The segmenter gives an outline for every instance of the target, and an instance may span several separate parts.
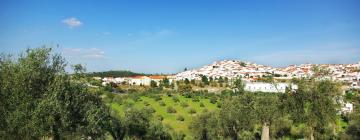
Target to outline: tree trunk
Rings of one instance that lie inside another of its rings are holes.
[[[262,129],[261,140],[270,140],[269,127],[269,123],[265,122],[264,122],[262,126]]]
[[[310,132],[309,137],[310,140],[314,140],[314,129],[312,128],[310,128]]]

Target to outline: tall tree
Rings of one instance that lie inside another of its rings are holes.
[[[89,93],[86,84],[76,79],[81,75],[74,75],[74,80],[66,73],[64,69],[66,65],[65,60],[59,55],[53,55],[50,48],[39,48],[35,49],[28,49],[25,54],[20,55],[16,60],[9,57],[2,57],[0,65],[0,75],[1,79],[0,83],[0,92],[5,105],[0,114],[3,114],[0,131],[4,132],[6,139],[21,139],[25,138],[32,139],[37,139],[41,137],[51,137],[56,140],[68,136],[75,135],[86,138],[87,137],[96,138],[103,137],[105,133],[105,124],[107,124],[109,117],[107,107],[102,103],[101,99],[98,95]],[[81,68],[75,70],[77,74]]]
[[[203,83],[203,84],[208,85],[209,85],[209,81],[207,76],[203,75],[202,77],[201,75],[201,79]]]
[[[225,100],[221,108],[220,114],[221,114],[219,118],[221,126],[224,132],[224,136],[226,137],[230,137],[231,139],[235,140],[239,139],[239,136],[243,136],[239,132],[246,131],[253,129],[255,122],[255,99],[253,95],[249,93],[246,93],[238,96],[229,97],[231,98]]]
[[[290,113],[293,120],[298,123],[305,123],[308,128],[308,138],[312,140],[315,139],[316,132],[320,132],[330,123],[335,123],[336,114],[338,105],[336,101],[341,92],[338,84],[332,81],[328,80],[316,80],[319,78],[313,78],[311,79],[303,79],[298,82],[298,88],[294,93],[293,90],[288,90],[288,93],[284,94],[285,97],[282,98],[283,106]]]
[[[261,139],[264,140],[269,140],[270,138],[270,126],[273,121],[277,118],[280,117],[280,112],[278,108],[278,96],[274,94],[268,93],[264,93],[266,94],[260,94],[256,96],[256,113],[257,119],[262,125],[262,132]]]
[[[244,91],[245,85],[241,78],[236,78],[238,79],[235,79],[233,86],[233,87],[235,90],[235,94],[244,93],[245,89]]]

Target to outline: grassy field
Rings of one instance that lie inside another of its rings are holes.
[[[167,96],[168,95],[160,95],[162,99],[157,101],[154,99],[149,97],[141,96],[139,101],[135,101],[129,98],[123,103],[121,104],[114,102],[111,104],[111,108],[121,113],[118,115],[124,115],[124,111],[126,108],[126,104],[133,104],[134,107],[140,109],[146,107],[146,106],[151,107],[155,110],[154,119],[156,119],[160,114],[163,118],[162,123],[169,126],[174,129],[175,132],[180,132],[185,134],[187,139],[192,139],[191,134],[188,127],[191,122],[195,116],[205,111],[213,111],[218,109],[216,104],[210,103],[210,99],[199,99],[199,101],[193,101],[192,98],[186,98],[182,96],[178,95]],[[168,113],[167,108],[172,106],[176,111],[176,113]],[[175,96],[180,100],[178,102],[174,101],[173,98]],[[178,120],[179,115],[185,119],[182,121]],[[186,108],[184,104],[189,104]],[[194,113],[194,109],[195,111],[197,113]],[[192,109],[192,114],[191,112]]]

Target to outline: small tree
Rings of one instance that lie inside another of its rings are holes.
[[[244,93],[245,84],[243,82],[241,78],[237,78],[234,82],[233,88],[235,89],[235,94]]]
[[[157,87],[157,82],[153,80],[151,80],[150,83],[150,87],[154,88]]]
[[[208,85],[209,85],[209,81],[207,76],[203,75],[201,78],[201,79],[203,83],[203,84]]]
[[[185,78],[184,83],[188,85],[189,83],[190,85],[190,82],[188,78]]]
[[[165,77],[165,78],[162,79],[161,84],[163,86],[167,88],[171,87],[170,86],[170,82],[169,79]]]
[[[178,91],[181,93],[191,92],[192,90],[192,86],[188,84],[187,85],[185,84],[182,84],[178,85]]]

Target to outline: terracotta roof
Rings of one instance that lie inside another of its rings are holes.
[[[132,76],[130,78],[136,79],[140,79],[146,76]]]
[[[153,75],[155,76],[149,76],[149,78],[154,79],[162,79],[166,77],[164,76],[157,76]]]

